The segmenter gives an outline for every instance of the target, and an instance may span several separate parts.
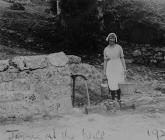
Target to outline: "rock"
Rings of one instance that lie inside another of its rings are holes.
[[[153,97],[158,97],[163,95],[161,91],[153,91],[152,96]]]
[[[129,64],[133,63],[135,61],[132,59],[125,59],[125,62]]]
[[[68,62],[69,61],[67,55],[66,57],[65,53],[61,52],[57,53],[56,53],[48,55],[47,58],[51,65],[59,67],[57,66],[65,66]]]
[[[75,63],[73,64],[77,64],[81,63],[81,58],[77,56],[73,55],[68,55],[69,62],[67,63],[71,64]]]
[[[135,93],[141,94],[145,94],[145,92],[139,89],[137,89],[136,88]]]
[[[42,69],[47,67],[48,65],[47,57],[45,55],[42,55],[38,56],[27,56],[23,58],[25,58],[23,64],[24,62],[24,69]]]
[[[160,61],[164,59],[164,57],[162,56],[156,56],[155,58]]]
[[[25,41],[26,43],[30,43],[34,42],[34,39],[32,37],[28,37]]]
[[[153,98],[151,97],[145,96],[141,96],[143,97],[138,98],[136,101],[137,104],[142,105],[147,104],[152,101],[153,101]]]
[[[152,45],[148,44],[145,44],[145,47],[150,47]]]
[[[20,56],[12,58],[9,62],[9,66],[10,65],[22,71],[22,70],[33,69],[39,69],[44,68],[48,66],[48,62],[46,58],[46,56],[42,55],[40,56]]]
[[[0,72],[6,71],[8,69],[9,65],[8,60],[1,60],[0,63]]]
[[[161,50],[161,48],[157,47],[152,49],[156,52],[162,51]]]
[[[7,29],[2,27],[1,28],[0,30],[3,31],[7,31]]]
[[[152,56],[152,54],[149,50],[148,52],[145,52],[144,55],[147,56]]]
[[[162,56],[162,52],[158,52],[154,55],[157,56]]]
[[[18,73],[19,71],[20,70],[15,67],[11,66],[9,66],[7,70],[7,72],[12,73]]]
[[[163,52],[165,52],[165,47],[162,47],[161,50]]]
[[[140,50],[135,50],[133,53],[134,58],[135,57],[143,55],[142,54]]]
[[[13,30],[8,30],[6,31],[10,34],[15,34],[17,32]]]
[[[141,48],[142,52],[145,52],[147,50],[145,49],[147,48],[143,47]]]
[[[156,59],[151,59],[150,61],[151,63],[155,63],[156,65],[157,61]]]
[[[25,59],[24,56],[19,56],[15,57],[9,60],[9,65],[21,70],[24,70],[25,61],[23,60]]]

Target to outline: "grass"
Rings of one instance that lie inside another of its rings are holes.
[[[3,60],[12,58],[16,56],[23,56],[36,55],[37,53],[32,51],[26,50],[28,49],[21,48],[17,47],[19,48],[15,47],[13,48],[2,45],[0,45],[0,60]]]

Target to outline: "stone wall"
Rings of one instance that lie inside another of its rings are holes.
[[[153,66],[160,67],[164,68],[165,66],[165,47],[154,47],[148,44],[144,45],[135,45],[133,46],[129,45],[128,47],[124,48],[125,49],[124,51],[126,58],[130,58],[134,63],[140,64],[148,66],[148,65]]]
[[[0,63],[0,120],[7,119],[20,119],[27,120],[31,118],[40,117],[45,116],[43,115],[53,116],[69,112],[72,107],[71,102],[71,92],[72,94],[71,83],[70,70],[69,63],[76,63],[72,57],[67,57],[64,53],[60,52],[60,53],[51,54],[46,56],[47,55],[35,56],[23,56],[15,57],[9,60],[1,60]]]

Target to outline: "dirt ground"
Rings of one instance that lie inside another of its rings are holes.
[[[124,114],[121,112],[114,114],[106,115],[96,114],[84,115],[76,111],[70,115],[66,115],[62,117],[54,119],[50,119],[40,120],[32,122],[25,122],[21,124],[11,124],[0,126],[0,133],[1,139],[6,140],[64,140],[111,140],[109,139],[118,140],[140,140],[138,139],[145,140],[165,140],[165,114],[155,113],[148,113],[144,114],[138,113],[132,113],[134,112]]]

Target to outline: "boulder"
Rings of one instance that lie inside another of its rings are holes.
[[[140,50],[135,50],[133,53],[134,58],[135,57],[143,55],[142,54]]]
[[[21,56],[15,57],[10,60],[9,61],[9,65],[14,67],[22,71],[22,70],[31,69],[40,69],[44,68],[48,66],[48,62],[46,57],[45,55],[42,55],[38,56]]]
[[[57,53],[54,53],[47,56],[47,58],[50,64],[54,66],[58,66],[56,67],[61,66],[65,66],[68,62],[69,61],[67,55],[66,57],[65,53],[61,52]]]
[[[27,56],[23,58],[25,58],[24,61],[24,69],[42,69],[47,67],[48,65],[47,57],[45,55],[41,55],[39,56]]]

